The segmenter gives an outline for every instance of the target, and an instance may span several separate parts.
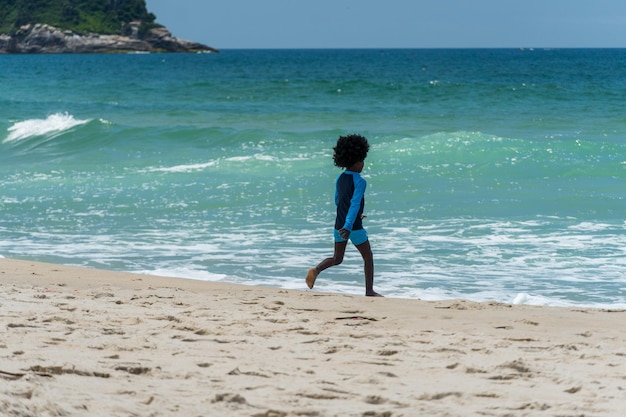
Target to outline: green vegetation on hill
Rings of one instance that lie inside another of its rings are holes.
[[[130,30],[128,23],[132,21],[142,21],[141,32],[155,26],[155,15],[147,11],[145,0],[0,0],[0,33],[12,34],[23,25],[31,23],[43,23],[80,34],[91,33],[110,34],[129,34]]]

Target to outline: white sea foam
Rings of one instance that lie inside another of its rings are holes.
[[[149,270],[132,271],[132,273],[145,275],[160,276],[190,279],[205,281],[221,281],[230,282],[229,276],[222,274],[215,274],[208,271],[195,268],[187,268],[179,266],[180,267],[175,267],[159,269]]]
[[[77,126],[88,123],[91,119],[82,120],[76,119],[71,115],[67,113],[56,113],[49,116],[45,119],[30,119],[23,121],[17,122],[7,129],[9,133],[7,137],[2,141],[5,143],[19,141],[30,137],[45,136],[55,137]]]
[[[519,293],[513,298],[512,304],[521,305],[521,304],[526,305],[546,306],[559,307],[564,307],[572,304],[570,303],[553,298],[542,296],[535,295],[531,295],[526,293]]]
[[[226,158],[225,161],[234,162],[244,162],[252,160],[266,161],[273,162],[278,161],[278,158],[275,157],[270,155],[260,154],[255,154],[257,155],[247,156],[235,156]]]
[[[183,173],[197,171],[201,171],[207,168],[215,166],[217,163],[217,161],[210,161],[205,163],[191,164],[179,165],[168,167],[151,167],[138,171],[142,173],[157,172]]]

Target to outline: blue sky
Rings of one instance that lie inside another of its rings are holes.
[[[626,47],[626,0],[314,0],[146,0],[147,8],[157,16],[157,21],[170,29],[174,36],[184,39],[198,41],[220,49],[245,48],[421,48],[532,47]]]

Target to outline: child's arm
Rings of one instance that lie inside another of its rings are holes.
[[[350,202],[350,207],[347,214],[343,229],[348,230],[346,231],[351,232],[353,225],[356,220],[357,216],[359,212],[362,199],[363,199],[366,188],[366,182],[363,178],[359,176],[354,176],[355,185],[354,192]]]

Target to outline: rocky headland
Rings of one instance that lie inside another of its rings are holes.
[[[140,22],[134,25],[131,22],[131,29],[129,35],[89,33],[85,34],[79,34],[69,30],[65,30],[46,24],[25,24],[12,34],[0,34],[0,54],[51,54],[74,53],[113,53],[136,52],[220,52],[216,49],[200,43],[184,40],[174,37],[166,27],[162,26],[155,27],[140,35]]]

